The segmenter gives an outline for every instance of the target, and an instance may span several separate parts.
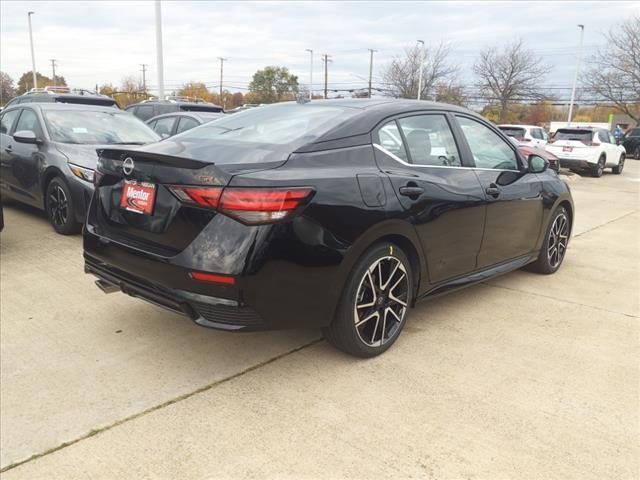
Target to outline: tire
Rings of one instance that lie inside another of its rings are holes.
[[[76,221],[76,209],[68,187],[65,181],[58,177],[54,177],[46,187],[45,205],[47,216],[51,224],[56,232],[65,235],[72,235],[80,232],[81,228],[81,224]]]
[[[564,207],[560,207],[554,212],[550,222],[537,260],[528,266],[528,270],[543,274],[551,274],[556,272],[560,267],[565,256],[571,230],[571,218],[567,211]]]
[[[612,172],[615,174],[621,174],[623,170],[625,161],[625,156],[623,155],[621,155],[617,166],[612,168]]]
[[[598,162],[595,167],[592,168],[591,172],[592,176],[598,178],[602,176],[603,174],[606,162],[606,159],[604,155],[603,155],[599,158]]]
[[[634,150],[634,157],[636,160],[640,160],[640,145],[638,145]]]
[[[372,357],[383,353],[395,342],[404,326],[413,298],[414,281],[410,263],[406,255],[398,246],[386,242],[375,245],[368,249],[358,261],[350,274],[332,322],[323,332],[328,342],[338,349],[351,355],[366,358]]]

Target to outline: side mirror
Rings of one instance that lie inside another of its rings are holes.
[[[38,144],[43,143],[39,140],[38,140],[34,132],[27,130],[22,130],[14,133],[13,138],[16,142],[20,143],[29,144]]]
[[[549,166],[549,162],[545,159],[537,155],[530,155],[528,158],[528,163],[529,167],[528,169],[529,173],[541,173],[545,171]]]

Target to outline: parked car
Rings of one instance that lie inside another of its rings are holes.
[[[557,130],[552,141],[548,143],[545,149],[560,158],[560,166],[575,170],[586,170],[596,177],[601,177],[605,168],[611,168],[614,174],[619,174],[623,171],[625,159],[625,150],[623,146],[617,146],[612,133],[603,128],[584,127],[577,128],[562,128]]]
[[[200,325],[232,331],[308,326],[322,327],[329,342],[350,354],[367,357],[382,353],[397,339],[416,300],[454,290],[524,266],[548,275],[560,267],[569,241],[574,209],[570,191],[541,157],[531,155],[526,163],[510,140],[492,124],[468,109],[423,101],[366,100],[330,100],[305,103],[281,103],[228,116],[158,143],[132,150],[122,146],[100,149],[99,179],[84,231],[85,270],[98,277],[98,284],[105,292],[121,291],[188,316]],[[432,135],[443,150],[431,153]]]
[[[10,100],[5,106],[5,108],[12,106],[30,103],[54,103],[77,104],[105,106],[119,108],[115,100],[107,96],[99,94],[97,92],[81,89],[70,89],[67,87],[46,87],[44,88],[32,89],[25,93]]]
[[[536,155],[546,160],[549,164],[549,168],[559,173],[560,167],[560,162],[559,158],[552,153],[540,148],[528,146],[529,145],[518,144],[518,148],[525,158],[527,158],[532,155]]]
[[[142,122],[121,110],[107,107],[53,103],[31,103],[26,105],[17,105],[5,109],[0,117],[0,189],[2,195],[45,210],[52,225],[58,233],[69,234],[79,232],[93,191],[94,172],[97,162],[96,147],[108,145],[122,145],[133,146],[157,141],[161,138]]]
[[[223,113],[205,112],[177,112],[157,116],[152,118],[145,123],[164,139],[191,129],[200,125],[214,120],[224,115]]]
[[[528,144],[534,147],[544,148],[547,143],[549,138],[547,132],[541,127],[530,125],[512,125],[502,124],[497,127],[507,135],[514,138],[519,142]]]
[[[622,139],[622,145],[627,153],[635,159],[640,160],[640,127],[636,127],[631,129],[626,132]]]
[[[210,103],[187,97],[169,97],[165,100],[155,99],[151,99],[127,106],[125,110],[131,113],[140,119],[146,121],[161,114],[178,112],[182,111],[197,112],[203,112],[224,113],[223,107]]]

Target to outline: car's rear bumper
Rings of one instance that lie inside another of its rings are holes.
[[[261,330],[266,328],[264,321],[253,309],[240,305],[238,301],[204,295],[177,289],[170,289],[150,282],[108,265],[85,253],[85,272],[95,275],[101,282],[131,296],[145,300],[153,304],[190,318],[202,326],[219,329],[238,331]]]
[[[581,159],[574,159],[560,158],[559,162],[562,168],[585,169],[589,169],[595,167],[596,163]]]

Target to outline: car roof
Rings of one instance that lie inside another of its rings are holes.
[[[123,110],[117,109],[112,106],[97,105],[89,104],[73,104],[49,102],[31,102],[29,103],[12,105],[6,108],[6,110],[11,110],[19,108],[23,108],[36,107],[42,110],[65,110],[100,111],[115,113],[127,114]]]

